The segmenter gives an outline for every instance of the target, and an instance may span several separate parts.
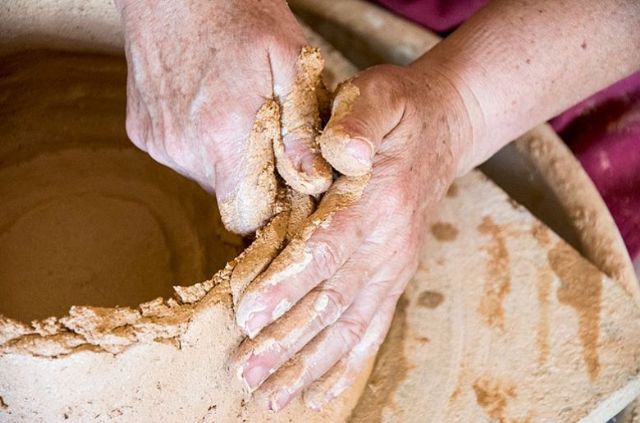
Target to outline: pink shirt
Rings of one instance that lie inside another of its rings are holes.
[[[640,71],[573,106],[549,122],[576,155],[592,179],[610,210],[624,239],[632,259],[640,256]],[[448,33],[486,4],[489,0],[374,0],[385,7],[436,32]]]

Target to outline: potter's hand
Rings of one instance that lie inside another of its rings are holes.
[[[238,323],[250,337],[241,346],[236,358],[240,374],[250,389],[260,388],[258,392],[271,410],[279,410],[304,388],[306,404],[316,409],[346,389],[378,349],[388,329],[398,299],[415,270],[426,218],[448,187],[457,170],[461,149],[460,141],[467,134],[466,114],[456,91],[439,73],[425,74],[413,69],[382,66],[368,70],[341,86],[334,102],[332,117],[319,141],[324,155],[335,168],[345,175],[371,175],[360,198],[358,191],[366,177],[341,177],[326,194],[300,239],[291,243],[249,287],[242,297],[236,310]]]
[[[534,2],[495,0],[406,70],[390,67],[373,68],[357,77],[352,84],[359,88],[359,96],[350,84],[343,87],[336,100],[332,118],[320,141],[323,154],[339,172],[355,176],[368,170],[367,143],[373,145],[372,176],[361,197],[349,206],[360,181],[343,178],[330,189],[301,238],[290,243],[269,268],[250,285],[237,307],[237,321],[252,338],[242,345],[237,358],[242,376],[251,388],[259,387],[273,409],[281,409],[296,393],[309,386],[305,399],[316,408],[345,388],[377,348],[386,332],[394,305],[415,266],[419,236],[425,233],[423,217],[435,205],[455,173],[461,174],[488,157],[513,138],[588,95],[638,69],[640,49],[634,47],[640,37],[640,2],[625,0],[610,2],[541,0]],[[348,205],[332,214],[326,212],[341,203]],[[359,147],[357,141],[348,149],[346,139],[364,140]]]
[[[283,0],[243,1],[212,0],[168,1],[146,0],[117,0],[124,24],[128,70],[127,132],[132,141],[156,160],[195,180],[205,188],[216,193],[225,225],[235,232],[246,234],[260,227],[271,216],[276,184],[272,143],[283,125],[283,142],[275,147],[277,169],[289,185],[304,193],[317,194],[327,189],[331,182],[331,169],[313,145],[319,122],[315,83],[319,81],[322,63],[316,51],[302,48],[306,42],[299,26]]]

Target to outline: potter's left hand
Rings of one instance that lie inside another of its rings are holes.
[[[250,389],[256,389],[272,411],[281,409],[304,388],[307,406],[318,408],[342,392],[379,348],[389,327],[397,301],[415,270],[427,216],[445,192],[456,173],[461,160],[462,140],[467,137],[468,121],[460,94],[441,73],[384,65],[367,70],[340,88],[334,103],[332,117],[319,141],[325,158],[343,175],[324,197],[315,216],[316,221],[306,238],[290,244],[262,275],[255,280],[240,301],[236,311],[238,324],[250,336],[241,346],[236,358],[241,376]],[[348,201],[349,194],[356,194],[363,175],[372,175],[361,196],[326,218],[325,211],[334,207],[327,202]]]
[[[330,122],[320,139],[323,156],[343,175],[356,176],[371,170],[371,178],[361,197],[332,215],[324,216],[335,204],[350,201],[349,190],[357,190],[359,181],[341,177],[327,193],[302,236],[289,244],[264,273],[252,283],[236,308],[238,324],[252,337],[239,350],[240,373],[250,388],[258,388],[273,410],[281,409],[294,395],[306,388],[306,403],[316,408],[343,391],[376,351],[387,331],[396,301],[414,270],[426,218],[453,178],[485,160],[506,143],[573,104],[639,69],[640,2],[625,0],[610,2],[540,0],[535,2],[497,1],[491,2],[457,30],[406,69],[384,66],[365,71],[338,92]]]

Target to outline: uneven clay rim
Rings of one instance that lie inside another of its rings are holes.
[[[160,297],[143,303],[136,307],[107,307],[71,306],[68,315],[35,320],[29,324],[0,315],[0,352],[12,352],[32,354],[36,356],[57,357],[85,350],[118,354],[137,343],[163,342],[179,346],[181,335],[185,332],[192,317],[198,308],[218,304],[233,310],[234,303],[248,285],[271,261],[300,228],[303,223],[307,225],[306,237],[310,235],[311,229],[332,215],[335,209],[324,207],[324,211],[311,222],[304,222],[315,207],[309,196],[298,194],[279,183],[278,193],[274,207],[275,214],[264,227],[258,230],[251,245],[237,257],[229,262],[210,279],[190,286],[173,286],[173,297],[167,298]],[[354,71],[338,53],[327,46],[318,36],[306,30],[308,38],[315,44],[320,44],[331,58],[331,63],[340,64],[329,69],[329,86],[335,86],[337,81],[344,79]],[[349,193],[338,190],[332,203],[337,209],[356,199]],[[354,180],[357,197],[367,178]],[[257,120],[254,130],[261,125]]]

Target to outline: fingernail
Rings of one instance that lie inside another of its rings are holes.
[[[345,144],[345,149],[348,154],[359,162],[363,164],[370,165],[373,157],[373,148],[370,142],[364,139],[360,138],[352,138]]]
[[[268,402],[268,407],[270,411],[277,412],[283,409],[287,404],[289,399],[287,393],[283,391],[280,391],[275,394],[271,396]]]
[[[252,338],[257,335],[260,330],[269,324],[271,319],[270,314],[263,312],[257,312],[251,314],[246,324],[246,331],[248,335]]]
[[[268,377],[269,373],[269,369],[262,366],[254,366],[250,367],[243,372],[243,378],[245,382],[250,389],[254,390]]]

